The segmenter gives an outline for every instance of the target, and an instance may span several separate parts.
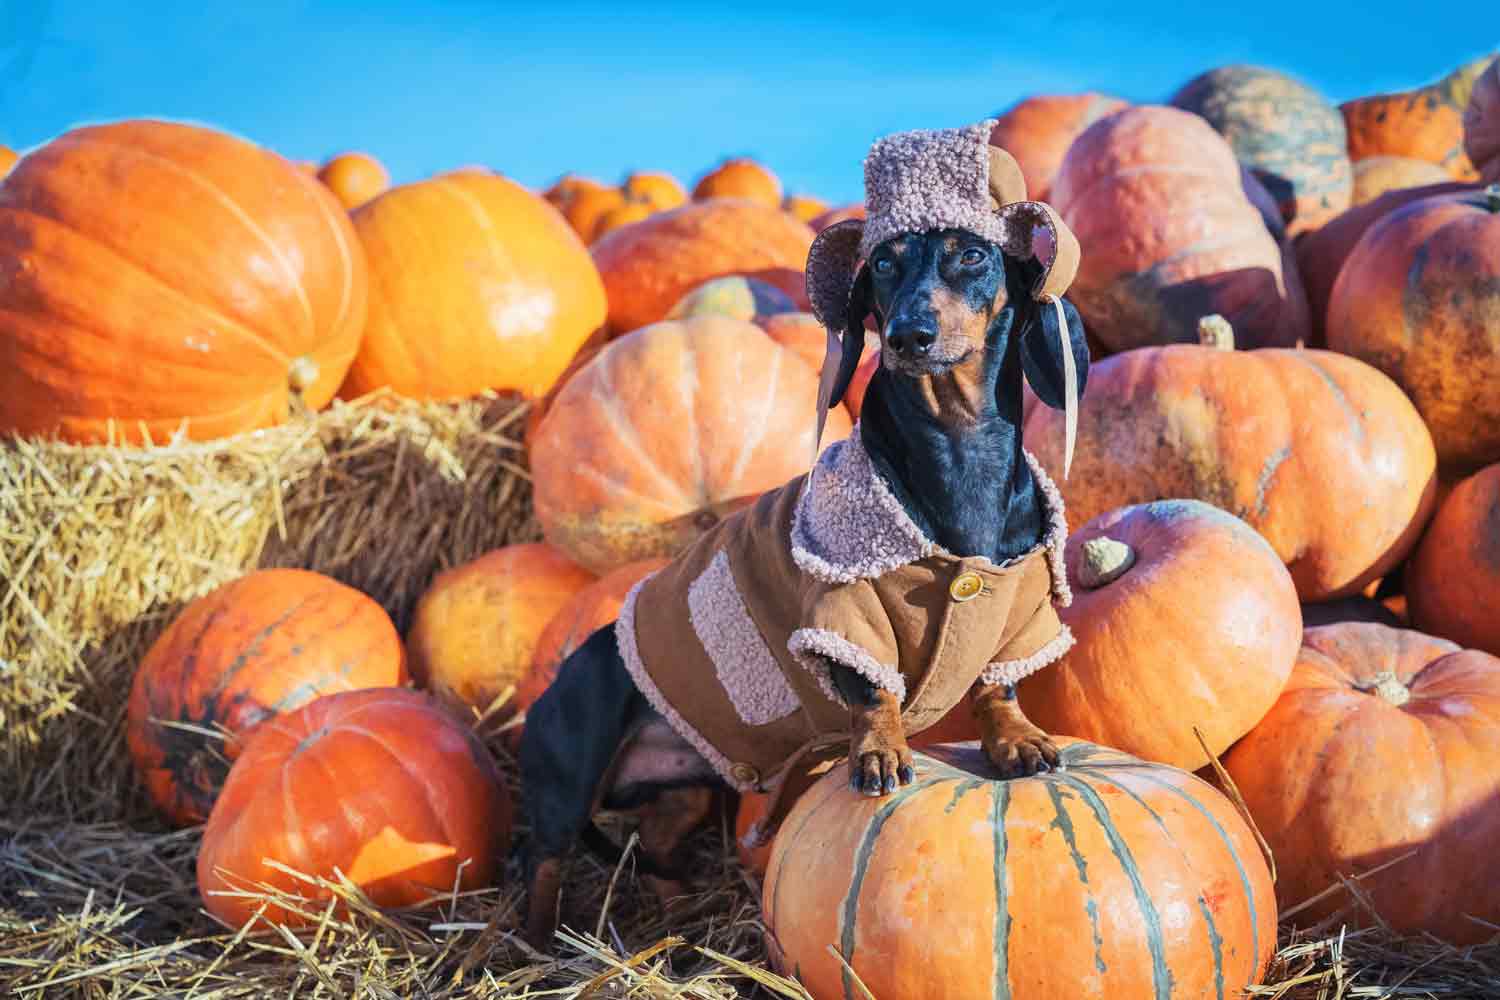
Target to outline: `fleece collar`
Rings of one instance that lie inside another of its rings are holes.
[[[803,571],[827,583],[845,583],[874,578],[932,555],[954,556],[925,536],[878,473],[861,439],[858,422],[848,438],[827,446],[807,477],[793,515],[790,539],[793,559]],[[1062,558],[1067,532],[1063,502],[1057,487],[1030,451],[1022,451],[1036,481],[1048,522],[1041,544],[1046,551],[1053,580],[1053,595],[1064,607],[1071,602]],[[1024,555],[1002,565],[1011,565],[1024,559]]]

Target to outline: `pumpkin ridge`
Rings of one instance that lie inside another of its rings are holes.
[[[797,832],[788,843],[799,844],[801,836],[807,826],[820,811],[837,797],[831,791],[825,795],[823,800],[808,810],[797,830]],[[771,888],[775,895],[769,923],[772,927],[780,924],[779,913],[782,894],[774,883]]]
[[[426,807],[435,827],[451,838],[452,832],[444,814],[432,800],[430,783],[423,780],[423,774],[412,767],[410,761],[400,754],[376,733],[362,726],[347,724],[347,716],[340,716],[337,723],[341,731],[362,735],[372,742],[395,761],[400,768],[422,791],[421,799]],[[375,702],[389,710],[408,707],[407,705],[393,702]]]
[[[334,238],[333,242],[338,248],[344,276],[340,297],[340,303],[335,320],[331,325],[332,329],[342,330],[347,319],[352,296],[353,274],[355,268],[352,249],[344,238],[344,234],[337,224],[337,218],[332,214],[327,199],[315,196],[314,201],[318,205],[320,217],[328,227]],[[358,354],[358,338],[355,339],[350,352],[350,360]],[[342,365],[346,373],[349,366]]]
[[[685,492],[680,483],[673,482],[671,478],[650,453],[646,449],[634,424],[620,409],[618,396],[611,377],[613,354],[606,349],[593,360],[599,364],[599,387],[592,395],[608,417],[610,426],[616,440],[631,451],[650,472],[654,478],[674,491],[680,500],[689,507],[694,506],[694,499]],[[590,465],[580,467],[580,471],[594,468]]]
[[[1081,780],[1062,774],[1054,774],[1053,779],[1073,787],[1092,812],[1130,883],[1147,930],[1148,946],[1152,960],[1152,972],[1155,1000],[1171,1000],[1173,989],[1173,976],[1166,963],[1160,916],[1145,887],[1132,853],[1115,826],[1107,806],[1093,789]]]
[[[1088,887],[1087,862],[1078,849],[1074,828],[1063,801],[1063,797],[1056,781],[1045,781],[1046,789],[1056,813],[1056,818],[1051,825],[1059,830],[1069,851],[1081,885]],[[1085,909],[1091,925],[1094,948],[1095,969],[1102,974],[1108,970],[1102,956],[1103,940],[1099,928],[1099,909],[1092,888],[1088,888],[1087,901]]]
[[[297,859],[299,863],[291,866],[307,874],[315,874],[308,863],[309,853],[306,838],[303,834],[299,811],[295,803],[292,791],[293,783],[283,777],[281,784],[281,794],[283,815],[285,828],[292,834],[283,841],[286,845],[289,853]],[[300,756],[294,750],[287,762],[288,767]],[[251,815],[250,809],[240,815],[245,816]]]
[[[970,779],[960,783],[955,789],[954,795],[944,810],[944,814],[951,814],[961,800],[967,793],[984,784],[982,779]]]
[[[993,1000],[1010,1000],[1008,957],[1008,946],[1012,923],[1006,883],[1007,872],[1008,838],[1004,825],[1010,802],[1009,785],[1003,782],[991,783],[991,822],[993,841],[993,875],[995,891],[995,921],[993,946]]]
[[[1353,406],[1343,388],[1328,370],[1316,362],[1314,358],[1308,356],[1309,352],[1302,350],[1290,350],[1288,354],[1314,371],[1328,387],[1330,393],[1348,418],[1353,437],[1363,446],[1365,439],[1365,428],[1360,418],[1360,413]]]
[[[705,481],[705,469],[701,443],[697,367],[697,346],[693,337],[683,337],[683,350],[679,358],[680,383],[686,396],[685,403],[689,418],[687,422],[689,437],[683,449],[691,458],[693,465],[691,472],[693,482],[700,484],[701,493],[695,500],[695,507],[709,506],[710,499]]]
[[[724,488],[734,496],[740,495],[738,485],[754,451],[764,439],[775,407],[781,365],[783,357],[779,350],[772,355],[772,366],[765,399],[759,419],[752,423],[753,436],[741,439],[741,448]]]
[[[219,675],[215,686],[207,695],[204,700],[208,701],[217,699],[227,693],[238,672],[246,666],[252,658],[260,653],[265,642],[272,634],[300,611],[310,602],[314,600],[314,595],[306,595],[280,615],[256,632],[230,663]]]

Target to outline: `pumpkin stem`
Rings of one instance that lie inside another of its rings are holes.
[[[1084,589],[1095,590],[1116,580],[1131,568],[1136,560],[1136,553],[1129,545],[1114,539],[1101,536],[1084,541],[1082,548],[1082,561],[1077,570],[1078,582]]]
[[[293,361],[288,371],[288,381],[292,390],[300,396],[319,379],[320,369],[316,361],[307,356],[300,356]]]
[[[1381,671],[1375,678],[1372,684],[1359,688],[1363,691],[1372,692],[1392,705],[1398,707],[1405,705],[1411,698],[1410,689],[1398,679],[1392,671]]]
[[[1200,345],[1221,350],[1232,351],[1235,347],[1233,327],[1221,314],[1211,314],[1202,317],[1199,321],[1197,330]]]

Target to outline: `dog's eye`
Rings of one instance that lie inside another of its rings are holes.
[[[872,266],[875,273],[882,275],[888,275],[894,270],[894,262],[889,257],[880,257],[873,262]]]
[[[971,266],[977,265],[983,263],[987,257],[983,250],[976,248],[970,248],[965,250],[961,256],[961,261],[964,265]]]

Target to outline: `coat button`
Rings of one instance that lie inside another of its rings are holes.
[[[735,781],[743,785],[758,785],[760,777],[758,769],[753,765],[741,762],[732,765],[730,772]]]
[[[950,585],[950,596],[957,602],[965,602],[979,595],[983,589],[983,581],[977,573],[970,571],[966,571],[955,578]]]

